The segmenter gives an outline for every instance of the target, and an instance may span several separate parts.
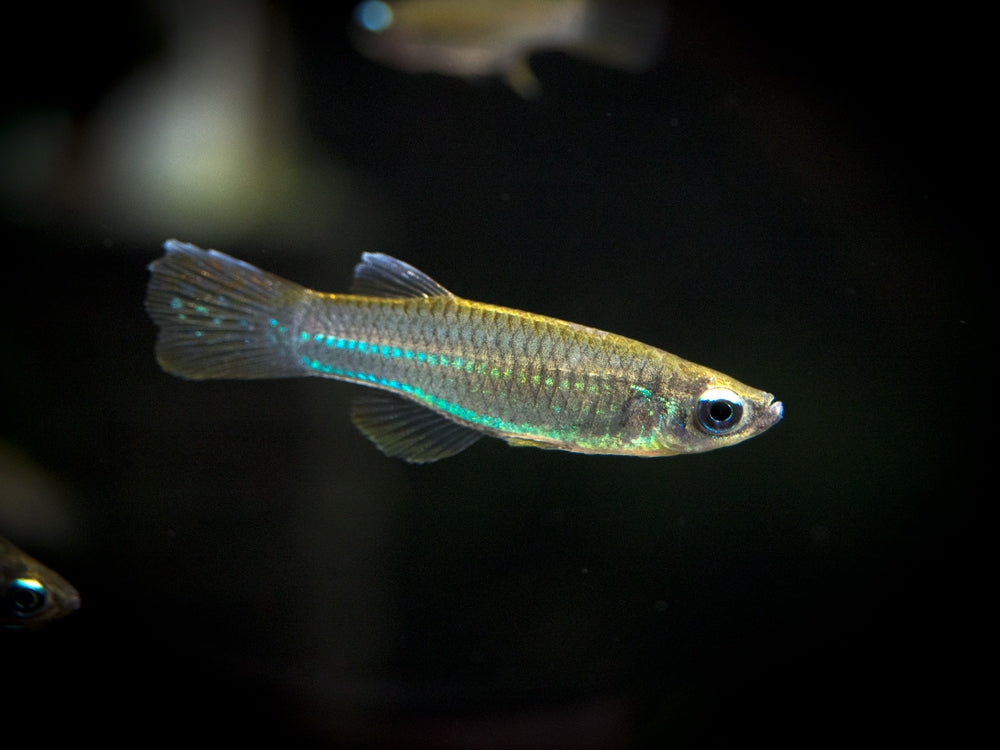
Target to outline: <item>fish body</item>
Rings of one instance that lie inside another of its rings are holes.
[[[4,538],[0,536],[0,627],[37,627],[75,611],[80,605],[80,597],[75,588],[59,574],[45,566]]]
[[[356,46],[365,55],[384,64],[412,73],[433,72],[468,78],[500,76],[521,95],[529,99],[538,95],[539,85],[527,62],[531,53],[556,49],[624,70],[639,71],[648,67],[659,51],[663,29],[663,6],[656,0],[398,0],[394,2],[366,0],[355,7]]]
[[[318,376],[353,382],[376,389],[351,405],[353,422],[386,453],[413,462],[428,462],[456,454],[485,434],[511,443],[580,453],[652,456],[699,452],[740,442],[767,429],[782,417],[782,405],[769,394],[749,387],[725,375],[625,337],[557,319],[457,297],[422,272],[388,255],[365,253],[355,269],[353,294],[321,294],[218,252],[171,240],[165,244],[166,255],[153,263],[145,307],[158,326],[157,357],[164,371],[189,379]]]

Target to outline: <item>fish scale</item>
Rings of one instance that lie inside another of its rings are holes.
[[[145,306],[159,328],[157,355],[163,370],[188,379],[318,376],[358,383],[381,392],[355,402],[351,414],[357,426],[385,452],[417,463],[457,454],[483,434],[498,437],[510,443],[577,452],[649,456],[703,451],[737,442],[765,430],[781,418],[782,406],[773,397],[715,371],[632,339],[557,319],[457,297],[418,270],[386,255],[366,254],[356,269],[352,294],[320,294],[224,254],[171,240],[166,243],[166,255],[154,263]]]
[[[302,361],[304,368],[370,385],[374,376],[381,387],[404,391],[402,386],[419,387],[423,393],[488,418],[481,421],[490,433],[492,423],[530,425],[538,435],[575,427],[582,436],[606,437],[616,401],[628,397],[622,387],[628,375],[610,368],[605,347],[585,346],[571,324],[554,325],[523,318],[515,313],[491,308],[479,309],[474,304],[451,296],[398,301],[349,298],[339,294],[314,297],[299,323],[301,332],[289,327],[274,340],[290,361]],[[576,424],[574,414],[588,412],[592,420]],[[609,416],[606,420],[595,419],[601,413]]]

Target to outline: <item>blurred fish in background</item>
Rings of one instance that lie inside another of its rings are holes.
[[[60,575],[21,550],[4,537],[0,537],[0,627],[37,627],[76,611],[80,606],[80,597],[75,588]]]
[[[243,0],[195,4],[157,0],[147,10],[153,39],[143,59],[135,60],[80,116],[59,105],[40,107],[23,105],[0,126],[0,215],[24,225],[45,225],[53,215],[113,227],[116,237],[145,237],[150,228],[162,224],[161,234],[179,226],[198,227],[232,238],[264,236],[300,247],[328,247],[330,236],[350,230],[342,216],[362,214],[357,197],[361,192],[342,163],[315,147],[300,116],[293,38],[284,7]]]
[[[638,73],[650,67],[661,47],[664,28],[664,6],[654,0],[400,0],[396,2],[366,0],[355,7],[356,46],[366,57],[409,73],[432,72],[467,78],[500,76],[523,98],[537,98],[541,88],[529,65],[529,56],[540,51],[561,51],[617,69]]]
[[[0,438],[0,527],[17,539],[49,548],[62,548],[76,546],[79,542],[80,525],[78,511],[80,500],[73,488],[19,445],[4,438]],[[0,350],[6,356],[7,351]]]

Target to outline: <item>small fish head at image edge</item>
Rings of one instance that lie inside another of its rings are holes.
[[[0,628],[36,628],[76,611],[80,606],[80,596],[76,589],[60,575],[28,555],[4,538],[0,537]]]

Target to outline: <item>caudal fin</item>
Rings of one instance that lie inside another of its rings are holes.
[[[189,379],[239,378],[271,378],[303,375],[302,369],[282,344],[280,335],[292,324],[289,316],[295,302],[304,299],[305,288],[214,250],[203,250],[190,244],[169,239],[164,245],[167,254],[149,265],[151,274],[144,306],[159,329],[156,345],[157,360],[166,372]]]

